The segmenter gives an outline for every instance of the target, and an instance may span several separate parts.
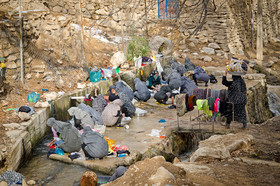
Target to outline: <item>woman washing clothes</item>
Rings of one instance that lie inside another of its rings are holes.
[[[236,121],[242,122],[243,124],[242,130],[247,128],[247,123],[246,112],[245,107],[247,99],[246,92],[246,85],[244,81],[241,77],[242,76],[232,75],[232,77],[233,81],[227,81],[226,77],[227,75],[228,70],[226,70],[224,75],[222,79],[222,84],[228,87],[228,102],[232,103],[233,105],[233,109],[231,107],[231,110],[233,110],[234,119]],[[230,128],[230,124],[233,118],[232,119],[232,114],[227,115],[226,126],[228,128]]]

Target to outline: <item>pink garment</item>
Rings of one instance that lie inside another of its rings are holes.
[[[122,145],[122,146],[117,147],[113,150],[117,151],[119,150],[122,151],[126,151],[130,149],[126,146]]]
[[[51,129],[53,133],[53,137],[57,137],[58,139],[59,135],[58,137],[57,133],[53,127],[51,127]]]
[[[219,111],[218,106],[218,102],[220,102],[220,100],[221,99],[217,98],[214,103],[214,111],[212,112],[218,113]]]
[[[88,99],[84,98],[84,100],[85,102],[92,101],[92,98]]]

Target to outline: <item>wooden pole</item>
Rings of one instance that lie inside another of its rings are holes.
[[[147,16],[147,9],[146,0],[145,1],[145,16],[146,28],[145,33],[146,31],[146,35],[148,38],[148,29]]]
[[[86,67],[86,62],[84,54],[84,45],[83,47],[84,36],[83,21],[82,6],[82,0],[80,0],[80,5],[79,3],[80,7],[80,19],[81,35],[81,55],[82,63],[83,67]]]
[[[258,3],[257,6],[257,60],[260,65],[262,65],[263,57],[263,25],[262,8],[262,0],[258,0],[257,3]]]
[[[124,13],[123,0],[121,0],[121,4],[120,2],[121,7],[121,11],[123,16],[122,16],[121,21],[121,28],[122,42],[123,53],[126,54],[125,50],[124,39],[124,18],[122,17],[124,17]]]
[[[24,70],[23,55],[23,27],[22,14],[21,5],[22,7],[22,2],[23,1],[19,0],[19,13],[20,29],[20,67],[21,65],[20,70],[21,83],[24,84]]]

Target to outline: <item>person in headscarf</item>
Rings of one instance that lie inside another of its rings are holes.
[[[167,85],[163,85],[158,92],[154,95],[154,100],[155,98],[157,102],[161,104],[166,104],[167,101],[170,96],[172,91],[170,87]]]
[[[134,96],[140,101],[146,101],[150,99],[151,95],[151,94],[146,85],[144,81],[143,83],[139,78],[135,78],[134,80],[135,88]]]
[[[104,98],[102,94],[100,94],[95,98],[93,99],[92,104],[92,108],[94,109],[101,114],[102,114],[102,113],[104,109],[107,104],[107,102]]]
[[[25,177],[21,174],[14,171],[8,171],[4,172],[4,173],[0,175],[0,182],[4,181],[9,185],[17,185],[18,181],[19,182],[21,183],[24,179],[25,182]]]
[[[116,89],[116,90],[119,96],[120,92],[121,92],[127,95],[130,100],[132,101],[134,97],[134,94],[132,88],[124,82],[123,81],[119,81],[115,83]]]
[[[85,126],[82,136],[82,148],[87,158],[101,158],[105,157],[108,153],[108,145],[107,141],[103,138],[99,132],[96,132],[92,130],[88,125],[86,128]]]
[[[205,86],[208,86],[208,82],[210,79],[209,75],[199,66],[197,66],[194,71],[193,74],[193,78],[195,82],[196,85],[199,85],[197,84],[198,82],[196,81],[201,81],[205,82]]]
[[[246,85],[243,79],[239,76],[232,75],[232,77],[233,81],[227,81],[226,76],[228,71],[226,70],[222,80],[222,84],[228,87],[228,102],[233,103],[234,119],[236,121],[242,122],[243,123],[243,127],[241,128],[246,129],[247,127],[247,120],[245,106],[247,101],[246,90]],[[232,119],[232,114],[230,114],[227,116],[226,127],[229,128],[230,126],[230,124],[233,118]]]
[[[169,107],[168,108],[172,109],[176,108],[175,103],[175,96],[179,94],[180,94],[181,77],[181,75],[176,71],[178,70],[173,70],[169,77],[168,78],[168,84],[172,91],[171,96],[172,101],[172,105]]]
[[[188,93],[186,94],[191,95],[193,90],[199,88],[195,85],[194,81],[193,81],[185,76],[182,76],[181,79],[181,89],[180,93]]]
[[[154,89],[156,90],[159,88],[157,87],[161,85],[161,79],[157,70],[154,70],[150,75],[147,80],[147,87],[152,90]]]
[[[103,125],[103,121],[101,115],[101,114],[91,107],[83,103],[80,103],[78,106],[78,108],[88,113],[93,121],[95,125]]]
[[[123,104],[121,108],[121,112],[127,117],[129,117],[133,118],[133,117],[135,113],[136,109],[134,105],[127,95],[123,92],[119,92],[118,94]]]
[[[71,123],[59,121],[55,120],[55,118],[49,118],[47,121],[47,125],[54,128],[55,131],[61,135],[59,135],[63,141],[61,144],[57,145],[57,147],[62,149],[65,152],[69,152],[69,153],[73,152],[77,152],[80,151],[81,147],[81,137],[79,132]]]
[[[112,102],[113,101],[117,99],[119,99],[119,97],[116,91],[116,86],[115,85],[111,85],[109,88],[108,92],[107,90],[108,94],[108,100]]]
[[[117,124],[117,123],[121,121],[122,116],[121,107],[123,104],[123,102],[119,99],[117,99],[112,102],[111,102],[107,105],[102,113],[102,120],[103,118],[104,125],[108,126],[112,126]]]
[[[117,179],[123,175],[127,170],[127,168],[123,166],[119,166],[116,170],[114,174],[113,174],[109,180],[109,182],[111,182]]]

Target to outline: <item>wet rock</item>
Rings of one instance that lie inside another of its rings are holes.
[[[163,167],[159,167],[156,173],[149,178],[149,180],[151,183],[152,184],[162,185],[171,184],[175,184],[176,182],[174,175],[168,171],[168,170]]]
[[[115,67],[119,66],[125,63],[126,62],[126,58],[123,52],[121,51],[119,51],[115,53],[110,60],[111,65]]]
[[[238,134],[218,135],[211,136],[210,138],[200,142],[199,144],[199,148],[192,154],[190,158],[190,162],[205,161],[212,161],[216,159],[221,160],[225,159],[230,158],[230,153],[237,150],[244,149],[248,148],[252,142],[253,138],[253,136],[247,134],[247,135],[239,133]]]
[[[204,53],[209,54],[210,55],[215,54],[215,50],[212,48],[207,47],[203,47],[202,49]]]

